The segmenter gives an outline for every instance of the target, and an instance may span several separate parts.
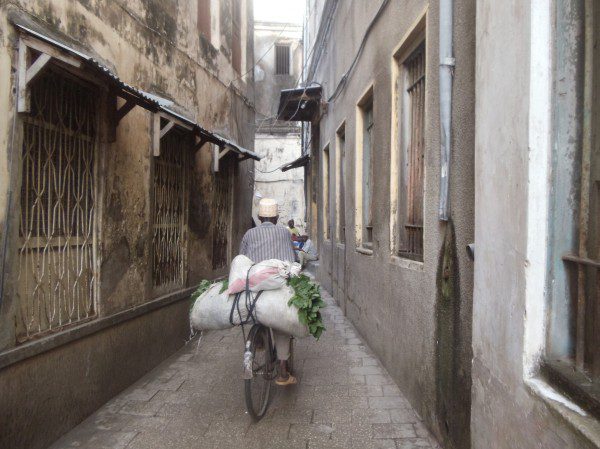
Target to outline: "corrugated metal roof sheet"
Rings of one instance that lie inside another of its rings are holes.
[[[281,167],[281,171],[284,172],[293,169],[305,166],[309,163],[310,159],[310,155],[306,154],[288,163]]]
[[[257,154],[238,145],[231,141],[204,128],[193,119],[182,115],[172,109],[175,104],[171,100],[165,99],[157,95],[146,92],[122,81],[110,68],[98,60],[87,54],[77,50],[59,41],[19,23],[13,22],[14,26],[18,29],[63,51],[83,61],[86,65],[102,75],[116,88],[135,98],[140,106],[153,112],[161,111],[165,114],[173,117],[187,124],[195,130],[202,138],[219,146],[223,147],[227,146],[243,156],[257,160],[262,159]]]

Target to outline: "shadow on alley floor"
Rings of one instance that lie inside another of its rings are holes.
[[[295,357],[296,372],[299,382],[296,386],[284,388],[273,385],[272,402],[265,418],[255,425],[246,413],[241,375],[243,341],[240,328],[206,333],[198,346],[197,338],[115,398],[54,444],[51,449],[79,448],[92,449],[226,449],[230,448],[251,449],[277,448],[282,449],[338,449],[439,448],[372,351],[364,343],[328,294],[323,292],[328,306],[324,312],[327,331],[318,343],[311,337],[297,342]]]

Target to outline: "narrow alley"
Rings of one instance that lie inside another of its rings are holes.
[[[255,449],[335,448],[385,449],[434,448],[438,447],[388,374],[328,294],[324,292],[324,298],[328,304],[324,312],[327,329],[318,343],[311,338],[298,341],[296,345],[295,362],[299,385],[287,389],[277,388],[266,416],[255,425],[245,411],[241,372],[242,341],[240,328],[210,332],[203,336],[199,345],[196,338],[121,394],[110,401],[82,423],[55,443],[50,449],[101,449],[232,448]]]
[[[0,0],[0,449],[600,449],[600,0]],[[297,346],[289,364],[290,340]]]

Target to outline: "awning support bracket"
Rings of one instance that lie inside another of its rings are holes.
[[[221,146],[214,145],[213,150],[213,171],[218,173],[219,169],[219,162],[230,150],[230,148]]]
[[[23,35],[19,40],[18,49],[18,89],[17,112],[30,112],[30,94],[29,87],[32,82],[41,74],[43,70],[53,58],[76,67],[80,67],[81,63],[74,58],[63,54],[55,48],[43,42],[35,40]],[[28,62],[32,59],[31,50],[32,49],[40,53],[38,57],[30,63]]]
[[[132,100],[126,100],[126,101],[122,106],[117,109],[115,119],[116,125],[118,125],[121,120],[136,106],[136,103]]]
[[[160,156],[160,141],[167,133],[173,129],[175,125],[181,126],[179,123],[165,115],[160,113],[155,113],[154,112],[152,145],[153,149],[153,155],[156,157]],[[167,122],[165,126],[161,126],[161,119],[165,118]]]
[[[196,143],[193,148],[193,152],[196,152],[201,149],[203,145],[207,142],[207,139],[203,137],[201,137]]]
[[[168,121],[166,125],[160,129],[160,139],[161,139],[175,126],[175,122],[173,121]]]

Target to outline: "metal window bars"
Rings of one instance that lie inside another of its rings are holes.
[[[575,328],[574,363],[577,370],[587,375],[591,380],[596,382],[600,381],[600,265],[600,261],[590,259],[569,254],[562,257],[563,261],[573,265],[575,269],[573,286],[574,292],[573,297],[576,313],[574,314]]]
[[[373,240],[372,198],[373,192],[373,129],[374,125],[373,108],[372,98],[363,108],[363,127],[362,170],[363,194],[362,240],[361,244],[367,248],[371,247]]]
[[[277,44],[275,47],[275,59],[276,75],[290,75],[290,45]]]
[[[226,157],[220,167],[219,172],[215,172],[215,188],[213,202],[213,215],[215,219],[214,225],[213,248],[213,269],[220,269],[226,267],[229,261],[230,234],[232,218],[233,189],[234,163],[231,158]]]
[[[406,163],[408,177],[406,187],[406,220],[400,248],[400,254],[405,257],[422,259],[423,251],[423,202],[424,180],[424,121],[425,99],[425,47],[424,43],[419,46],[403,64],[406,75],[406,93],[409,99],[407,112],[410,123],[409,130],[410,134],[407,148]]]
[[[186,281],[187,222],[188,218],[187,206],[188,192],[187,186],[189,175],[191,139],[187,133],[174,129],[162,138],[160,155],[154,159],[153,232],[153,255],[152,278],[155,287],[165,287],[184,286]]]
[[[338,199],[337,210],[338,214],[337,221],[337,238],[339,243],[345,243],[345,211],[346,207],[345,202],[345,184],[346,186],[345,177],[346,168],[345,165],[345,128],[338,132],[338,145],[336,149],[338,156],[338,170],[337,174],[338,182]]]
[[[43,334],[61,329],[65,326],[92,318],[96,315],[95,301],[97,288],[95,225],[96,215],[96,165],[98,116],[96,100],[98,96],[90,87],[49,70],[31,85],[31,113],[23,117],[23,129],[21,205],[19,236],[17,295],[18,299],[17,340],[22,342]]]

